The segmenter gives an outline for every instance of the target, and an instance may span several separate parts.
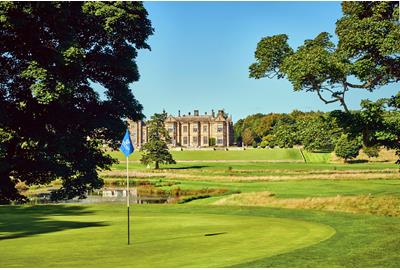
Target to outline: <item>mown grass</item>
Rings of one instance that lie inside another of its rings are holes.
[[[379,169],[377,170],[386,169],[397,169],[400,167],[393,163],[366,163],[344,164],[322,163],[307,163],[273,162],[206,162],[179,162],[176,164],[168,164],[160,165],[162,169],[168,169],[185,171],[186,170],[230,170],[274,170],[303,170],[307,171],[312,170],[366,170]],[[131,170],[151,171],[143,165],[137,162],[132,162],[128,164]],[[121,163],[113,165],[112,169],[121,171],[126,170],[126,164],[122,162]]]
[[[297,149],[255,149],[249,148],[245,150],[228,150],[230,151],[218,150],[215,151],[211,150],[193,150],[175,151],[171,151],[171,153],[176,160],[194,160],[198,161],[215,160],[278,160],[302,161],[303,160],[299,150]],[[108,152],[111,156],[120,160],[126,160],[125,156],[119,151],[115,151],[113,152]],[[142,152],[136,151],[128,158],[131,160],[140,160]]]
[[[331,162],[332,153],[318,152],[311,152],[303,150],[302,152],[307,163],[328,163],[330,160]]]
[[[0,267],[224,267],[239,263],[248,262],[316,244],[331,237],[336,231],[331,227],[320,223],[284,218],[261,217],[256,215],[246,217],[245,221],[234,213],[224,213],[220,211],[216,213],[191,213],[191,209],[166,206],[134,206],[132,210],[132,245],[126,246],[126,208],[121,205],[78,206],[0,207],[1,216],[7,218],[8,223],[0,223]]]
[[[77,206],[65,205],[29,207],[0,207],[0,267],[199,267],[400,267],[400,217],[387,217],[396,209],[400,194],[400,181],[398,165],[387,163],[328,163],[327,153],[305,156],[311,161],[276,162],[257,160],[265,149],[252,149],[254,157],[236,163],[236,157],[227,162],[210,159],[187,162],[193,160],[193,153],[186,153],[186,161],[171,165],[163,165],[161,170],[148,169],[133,158],[129,166],[132,182],[149,183],[165,194],[178,191],[189,196],[176,200],[184,204],[154,205],[136,205],[132,206],[133,220],[133,246],[126,247],[126,208],[118,204],[109,204]],[[257,202],[257,194],[249,195],[250,192],[273,194],[273,200],[279,200],[281,204],[265,204],[261,207],[257,206],[211,205],[217,201],[225,198],[234,192],[240,192],[240,196],[248,196]],[[112,172],[101,172],[107,185],[124,184],[125,163],[115,164]],[[350,208],[354,208],[352,213],[340,213]],[[214,151],[225,155],[230,151]],[[284,209],[289,205],[297,209]]]
[[[0,215],[2,219],[0,225],[0,267],[181,267],[349,267],[400,267],[400,218],[325,212],[319,211],[249,207],[189,205],[136,205],[132,207],[132,230],[133,242],[131,246],[126,246],[126,210],[123,205],[76,206],[0,207]]]

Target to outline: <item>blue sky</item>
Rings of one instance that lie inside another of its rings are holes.
[[[139,81],[132,84],[131,88],[135,96],[144,107],[144,113],[147,117],[163,109],[172,114],[176,114],[179,109],[183,115],[198,108],[202,113],[223,108],[233,116],[234,121],[253,113],[289,112],[296,108],[305,111],[318,110],[327,111],[340,108],[338,104],[324,105],[314,93],[294,92],[288,80],[252,79],[248,78],[248,67],[254,60],[254,51],[259,40],[263,37],[283,33],[288,34],[290,45],[294,47],[301,45],[304,40],[315,37],[319,33],[324,31],[334,34],[336,20],[341,17],[340,2],[144,2],[156,33],[148,39],[152,51],[140,50],[137,60],[141,77]],[[374,100],[380,97],[387,97],[397,92],[400,87],[388,86],[371,93],[361,90],[355,90],[346,98],[350,109],[357,109],[361,99],[369,98]]]

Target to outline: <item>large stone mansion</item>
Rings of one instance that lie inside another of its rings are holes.
[[[218,110],[217,114],[212,110],[211,114],[200,115],[198,110],[194,110],[193,116],[189,111],[188,115],[181,115],[179,110],[178,116],[169,115],[165,122],[165,126],[168,131],[171,138],[171,147],[177,147],[196,148],[216,146],[217,147],[225,147],[233,145],[233,125],[232,118],[225,113],[224,110]],[[133,142],[136,148],[140,149],[143,144],[147,142],[148,138],[148,129],[144,121],[133,122],[129,120],[129,128]]]

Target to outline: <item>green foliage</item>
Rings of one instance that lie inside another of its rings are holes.
[[[343,158],[346,163],[348,159],[356,158],[358,155],[361,148],[361,144],[359,139],[357,138],[352,138],[347,134],[342,134],[342,135],[338,140],[335,147],[335,153],[337,156]]]
[[[255,54],[255,58],[259,61],[250,66],[250,76],[258,79],[265,77],[272,78],[276,76],[280,78],[284,76],[280,71],[280,66],[283,60],[287,57],[293,54],[293,51],[287,43],[288,37],[287,35],[274,35],[276,36],[262,38],[258,45]]]
[[[19,180],[27,185],[48,183],[56,178],[62,180],[62,188],[53,194],[53,199],[83,197],[88,190],[101,187],[103,183],[96,172],[109,168],[115,161],[102,150],[103,145],[116,149],[125,130],[124,118],[135,120],[142,118],[142,107],[134,97],[129,88],[129,84],[138,80],[139,75],[135,60],[138,49],[149,49],[146,38],[154,32],[142,3],[134,2],[0,2],[0,67],[2,71],[0,77],[0,203],[8,203],[14,200],[23,200],[14,186]],[[102,85],[105,89],[105,96],[102,100],[93,87],[93,82]]]
[[[242,135],[242,139],[245,146],[247,146],[251,145],[255,142],[254,138],[255,138],[254,132],[249,128],[248,128],[244,130]]]
[[[368,100],[363,100],[361,103],[362,109],[359,111],[354,111],[349,114],[337,111],[332,112],[331,115],[337,119],[337,121],[345,131],[353,136],[361,135],[364,147],[373,147],[384,146],[390,149],[395,149],[400,161],[400,115],[398,101],[400,95],[399,94],[389,99],[380,99],[375,102],[372,102]]]
[[[300,144],[310,151],[332,151],[334,147],[336,139],[340,136],[342,130],[337,124],[335,118],[329,116],[329,114],[318,112],[303,112],[296,110],[289,114],[270,114],[266,115],[258,114],[249,116],[244,119],[239,120],[241,126],[234,124],[237,131],[237,136],[243,140],[244,129],[241,128],[246,127],[246,136],[252,133],[255,141],[262,147],[292,147],[296,144]],[[252,144],[251,139],[249,144]]]
[[[273,132],[273,145],[278,146],[281,148],[291,148],[295,145],[298,144],[298,140],[296,135],[297,133],[297,129],[295,125],[292,125],[287,123],[281,122],[274,127]]]
[[[323,114],[317,114],[310,117],[304,117],[298,120],[297,124],[298,134],[299,140],[306,150],[315,152],[320,151],[333,151],[336,141],[341,133],[341,129],[337,125],[334,119],[328,117]]]
[[[143,145],[143,153],[141,159],[140,158],[141,163],[146,165],[154,163],[155,165],[155,169],[159,169],[159,164],[174,164],[176,163],[168,149],[167,143],[170,142],[170,138],[168,132],[164,126],[165,120],[167,117],[167,113],[157,114],[157,113],[152,116],[150,121],[148,121],[148,142]]]
[[[261,142],[263,137],[271,133],[274,126],[280,119],[287,118],[291,118],[285,114],[279,114],[271,113],[266,115],[259,113],[258,114],[250,115],[243,119],[237,121],[234,126],[234,137],[237,144],[240,145],[243,141],[243,134],[244,130],[249,129],[251,130],[255,141],[257,142]],[[252,142],[249,144],[250,146]]]
[[[273,135],[266,135],[268,136],[264,136],[260,144],[261,147],[263,148],[268,147],[272,148],[274,147],[273,140]]]
[[[375,146],[377,145],[373,146],[363,146],[363,151],[367,156],[371,158],[374,157],[379,157],[379,150],[380,152],[379,146]]]
[[[258,79],[265,77],[287,78],[292,84],[295,91],[315,92],[325,104],[337,102],[348,112],[344,94],[351,89],[361,88],[371,91],[385,84],[396,82],[400,80],[400,41],[399,6],[399,2],[342,2],[343,17],[336,22],[336,33],[339,37],[337,46],[330,39],[330,35],[325,32],[318,34],[314,39],[306,40],[297,50],[293,50],[288,44],[288,37],[283,34],[262,38],[257,47],[255,54],[256,62],[249,67],[249,76]],[[354,77],[359,84],[353,83]]]

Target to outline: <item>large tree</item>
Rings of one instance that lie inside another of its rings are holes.
[[[304,147],[307,151],[333,151],[336,141],[341,135],[342,131],[338,126],[334,118],[326,114],[319,113],[317,114],[309,114],[299,118],[296,123],[297,129],[297,135],[300,142]]]
[[[129,118],[135,120],[142,118],[142,107],[134,97],[129,88],[129,84],[140,79],[135,59],[139,49],[151,49],[145,41],[153,32],[147,13],[141,2],[0,2],[0,203],[7,203],[13,200],[24,200],[15,187],[17,182],[22,181],[28,185],[48,183],[56,178],[62,180],[62,188],[52,195],[56,198],[71,198],[76,196],[83,197],[87,190],[101,187],[103,183],[96,172],[100,169],[108,169],[114,160],[101,149],[105,145],[115,148],[122,137],[125,127],[124,119]],[[93,86],[97,84],[104,88],[104,96],[100,96]]]
[[[337,140],[335,148],[335,153],[337,157],[343,158],[345,162],[348,162],[348,159],[352,159],[357,157],[361,148],[361,144],[359,138],[352,138],[347,134],[342,134],[340,138]]]
[[[324,103],[330,103],[339,102],[345,111],[349,112],[345,99],[345,94],[352,89],[371,91],[389,83],[398,82],[400,78],[400,42],[399,1],[374,2],[342,2],[343,17],[336,22],[336,33],[338,37],[338,44],[331,42],[331,35],[325,32],[318,34],[314,39],[306,40],[303,45],[296,49],[291,48],[288,43],[288,35],[282,34],[262,38],[258,44],[255,53],[256,62],[250,66],[250,77],[258,79],[265,77],[270,78],[287,78],[292,84],[295,91],[315,92]]]
[[[353,111],[349,113],[345,113],[341,111],[334,111],[330,114],[338,120],[338,122],[346,132],[354,137],[361,136],[364,148],[376,148],[382,146],[386,147],[390,149],[395,149],[399,159],[396,163],[400,163],[400,93],[393,97],[380,99],[374,102],[367,100],[363,100],[361,103],[361,110],[357,111]]]
[[[174,164],[176,163],[168,149],[167,143],[171,142],[171,139],[165,127],[165,121],[168,115],[164,112],[160,114],[154,114],[151,118],[151,120],[147,122],[148,128],[148,142],[143,145],[143,153],[141,159],[141,163],[148,165],[154,163],[155,169],[159,169],[159,164]]]
[[[255,135],[251,128],[247,128],[243,131],[242,136],[243,145],[248,146],[253,144],[255,140]]]

